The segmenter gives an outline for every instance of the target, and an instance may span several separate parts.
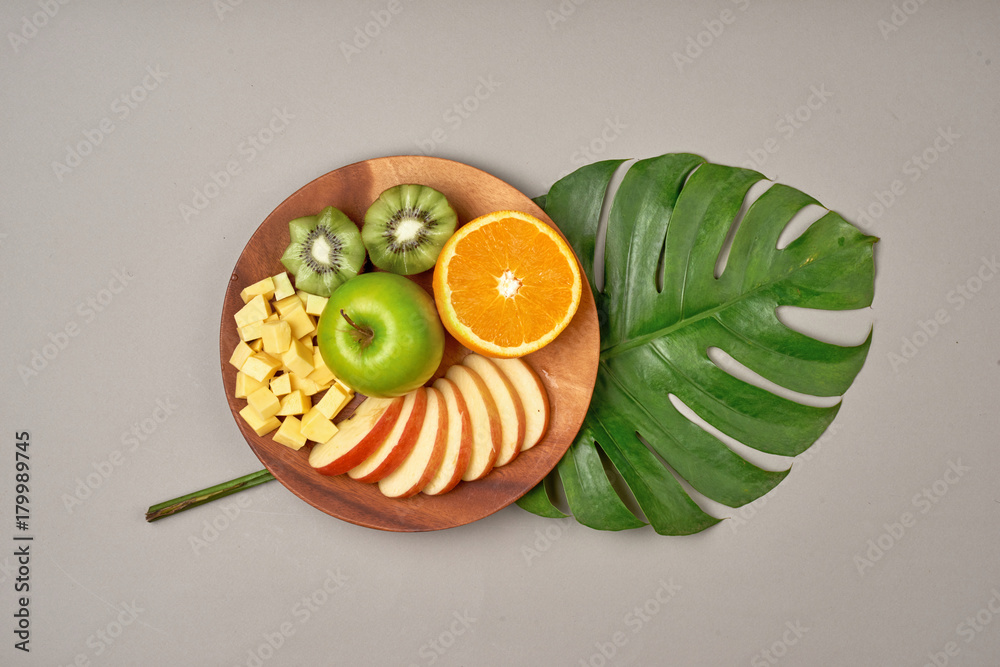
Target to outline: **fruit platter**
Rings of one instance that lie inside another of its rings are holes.
[[[276,479],[301,499],[329,515],[361,526],[392,531],[427,531],[460,526],[485,517],[513,503],[542,480],[566,452],[586,415],[598,369],[599,331],[594,299],[564,238],[541,209],[512,185],[469,165],[434,157],[394,156],[357,162],[323,175],[288,197],[258,226],[236,263],[225,296],[220,328],[220,360],[226,396],[237,425],[255,455]],[[528,273],[550,282],[535,284]]]

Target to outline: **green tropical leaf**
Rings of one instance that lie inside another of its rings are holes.
[[[779,305],[830,310],[858,309],[871,305],[874,287],[873,237],[865,235],[834,212],[827,212],[784,248],[778,249],[779,234],[801,209],[817,201],[800,191],[780,184],[771,185],[736,222],[750,188],[765,177],[755,171],[712,164],[693,154],[670,154],[635,162],[626,172],[609,209],[604,260],[604,285],[599,289],[595,269],[598,228],[608,184],[623,161],[603,161],[581,168],[554,184],[537,202],[566,235],[580,259],[597,302],[601,332],[600,366],[591,405],[576,439],[547,481],[560,482],[570,511],[580,523],[602,530],[621,530],[651,524],[659,534],[695,534],[719,521],[696,504],[680,479],[701,495],[734,508],[764,495],[785,477],[789,470],[769,471],[752,464],[673,406],[672,395],[723,434],[761,452],[793,457],[807,449],[828,427],[841,406],[813,407],[780,396],[723,371],[708,355],[716,347],[768,381],[802,394],[829,397],[844,394],[865,362],[871,339],[851,348],[822,342],[785,326],[776,315]],[[562,516],[542,483],[518,504],[541,516]],[[716,264],[729,237],[732,245],[722,274],[716,277]],[[629,508],[628,493],[618,492],[624,482],[645,521]]]

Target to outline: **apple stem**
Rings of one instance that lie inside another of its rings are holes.
[[[265,469],[236,479],[154,505],[147,510],[145,516],[146,522],[152,522],[228,495],[275,479],[271,473]]]
[[[352,334],[363,348],[371,344],[374,337],[374,332],[370,327],[366,326],[363,327],[356,324],[346,313],[344,309],[341,309],[340,312],[342,316],[355,331]]]

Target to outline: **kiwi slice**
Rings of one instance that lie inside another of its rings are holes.
[[[291,241],[281,257],[281,262],[293,276],[296,288],[315,295],[328,297],[340,285],[358,274],[365,262],[365,250],[358,227],[341,211],[331,206],[323,209],[319,215],[298,218],[288,223]]]
[[[362,238],[373,264],[380,269],[403,275],[410,275],[424,271],[433,267],[444,244],[454,232],[457,224],[457,216],[443,194],[428,186],[416,184],[402,184],[384,190],[366,212],[362,229]]]

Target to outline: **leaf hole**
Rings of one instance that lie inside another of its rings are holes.
[[[702,494],[690,485],[688,481],[656,451],[642,435],[636,432],[636,435],[649,451],[658,461],[674,478],[680,485],[686,494],[704,511],[708,514],[716,517],[725,515],[732,509]]]
[[[872,325],[870,308],[836,311],[788,306],[778,306],[775,312],[777,319],[788,328],[820,341],[835,345],[846,346],[857,346],[867,339]]]
[[[747,191],[740,209],[737,214],[721,247],[714,270],[714,276],[717,280],[724,272],[736,234],[748,210],[775,182],[767,180],[762,180],[753,184]]]
[[[798,211],[789,221],[783,229],[777,241],[776,248],[780,250],[786,247],[801,235],[814,223],[829,212],[829,210],[816,204],[808,204]]]
[[[605,278],[605,252],[608,223],[613,202],[619,188],[628,170],[637,161],[633,159],[624,162],[618,167],[609,182],[605,192],[599,217],[595,241],[594,262],[594,283],[599,291],[603,291]]]
[[[719,368],[730,375],[746,383],[754,386],[780,397],[805,405],[815,407],[831,407],[840,402],[840,397],[822,397],[801,393],[782,386],[771,381],[752,370],[737,360],[720,348],[712,346],[707,349],[707,357]]]
[[[673,393],[669,393],[668,397],[674,408],[687,419],[713,436],[742,458],[754,465],[765,470],[774,471],[780,471],[788,468],[788,458],[777,455],[764,453],[748,446],[725,434],[705,420]]]
[[[595,442],[597,452],[603,466],[605,474],[614,490],[627,508],[638,518],[648,523],[648,519],[642,511],[634,495],[624,479],[603,449],[600,444]]]

